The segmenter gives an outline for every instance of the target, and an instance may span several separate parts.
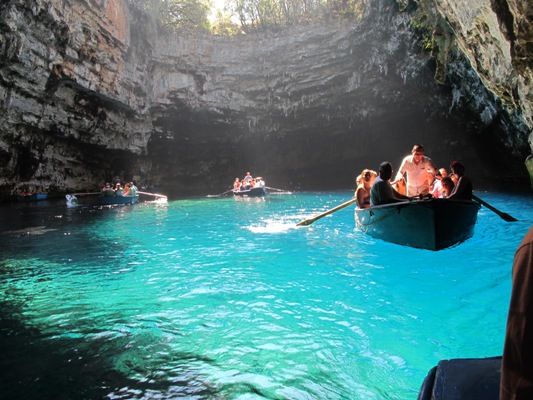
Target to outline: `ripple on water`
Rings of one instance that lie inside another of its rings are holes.
[[[13,395],[29,382],[38,390],[50,393],[51,384],[68,391],[69,384],[96,398],[298,398],[410,399],[415,397],[424,375],[440,359],[458,357],[482,357],[501,353],[510,286],[512,255],[533,218],[531,198],[487,193],[483,198],[523,220],[513,224],[505,223],[487,210],[481,209],[474,237],[461,245],[436,253],[384,243],[353,229],[353,210],[348,208],[300,229],[295,224],[345,201],[351,194],[307,193],[253,203],[222,199],[175,201],[161,207],[146,205],[119,208],[39,210],[39,223],[33,223],[30,212],[14,222],[13,229],[2,233],[0,272],[0,297],[9,318],[0,319],[0,332],[14,332],[20,340],[5,348],[9,369],[23,372],[7,377]],[[36,356],[51,370],[61,371],[72,383],[31,371]],[[84,374],[84,360],[90,360],[90,374]],[[24,234],[31,227],[40,234]],[[85,382],[80,376],[95,377]],[[67,361],[81,359],[77,365]]]

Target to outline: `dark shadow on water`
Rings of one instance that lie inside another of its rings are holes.
[[[62,203],[42,204],[14,204],[0,207],[0,261],[8,259],[30,258],[34,257],[41,261],[42,267],[33,264],[34,273],[38,273],[41,268],[48,272],[49,263],[54,263],[55,273],[60,273],[59,269],[69,273],[74,273],[72,266],[78,262],[91,262],[90,272],[85,269],[80,270],[94,273],[100,271],[104,272],[116,269],[123,263],[124,258],[120,256],[131,243],[124,243],[95,236],[90,227],[116,217],[116,210],[109,208],[101,208],[81,207],[74,209],[67,209]],[[5,263],[0,262],[0,273],[8,267]],[[120,211],[129,212],[131,207],[124,206]]]
[[[135,380],[116,370],[113,366],[113,359],[123,351],[125,347],[121,340],[97,339],[86,342],[82,339],[48,338],[36,328],[29,327],[24,324],[21,309],[12,303],[0,302],[0,398],[16,400],[49,399],[60,400],[65,399],[94,399],[111,398],[128,399],[145,397],[170,398],[192,396],[199,398],[216,398],[216,389],[204,382],[200,374],[196,374],[186,365],[191,361],[200,359],[213,364],[212,360],[192,354],[172,354],[172,362],[179,361],[183,366],[183,376],[176,378],[175,372],[172,380],[147,376],[146,379]]]

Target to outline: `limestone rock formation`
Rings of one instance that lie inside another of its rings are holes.
[[[531,129],[531,55],[527,50],[529,34],[528,11],[519,0],[478,1],[473,8],[465,1],[440,0],[426,4],[385,0],[369,2],[364,15],[358,21],[326,21],[312,25],[291,27],[279,32],[227,38],[198,34],[181,35],[161,30],[154,21],[122,0],[5,0],[0,6],[0,191],[6,196],[23,184],[43,185],[59,191],[93,188],[110,179],[139,179],[143,185],[157,186],[174,195],[223,190],[234,177],[249,169],[268,178],[267,185],[312,188],[351,187],[357,168],[374,167],[385,158],[396,164],[415,142],[423,142],[438,165],[445,165],[453,158],[463,158],[473,177],[481,182],[493,176],[528,178],[521,162],[531,150],[527,142]],[[431,10],[436,52],[425,51],[423,40],[412,23],[417,9]]]

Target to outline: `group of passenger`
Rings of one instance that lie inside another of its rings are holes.
[[[262,188],[265,187],[265,183],[262,177],[258,177],[254,178],[249,171],[245,175],[243,179],[235,178],[233,185],[233,191],[242,191],[249,190],[253,188],[260,187]]]
[[[451,174],[444,168],[436,169],[430,158],[426,156],[422,145],[417,144],[412,147],[411,155],[405,157],[393,182],[391,182],[393,171],[391,163],[387,161],[380,164],[379,173],[365,168],[356,179],[357,188],[354,195],[358,208],[367,208],[371,206],[399,202],[415,198],[439,198],[471,200],[473,187],[469,178],[465,176],[465,167],[460,161],[453,161],[450,166]]]
[[[130,196],[132,197],[137,196],[138,189],[133,181],[127,183],[123,186],[121,182],[117,182],[113,187],[110,182],[106,183],[102,189],[102,194],[105,196]]]

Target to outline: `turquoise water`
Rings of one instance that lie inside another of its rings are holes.
[[[273,195],[264,201],[237,201],[233,199],[198,199],[112,208],[67,208],[61,203],[12,205],[0,207],[2,226],[0,237],[0,398],[108,398],[325,399],[414,399],[426,372],[441,359],[461,357],[483,357],[501,354],[510,289],[510,278],[513,253],[533,220],[533,197],[492,193],[479,195],[522,221],[509,224],[482,207],[474,237],[461,245],[439,252],[412,249],[376,240],[354,230],[353,208],[344,209],[307,227],[295,228],[296,222],[350,199],[351,192]]]

